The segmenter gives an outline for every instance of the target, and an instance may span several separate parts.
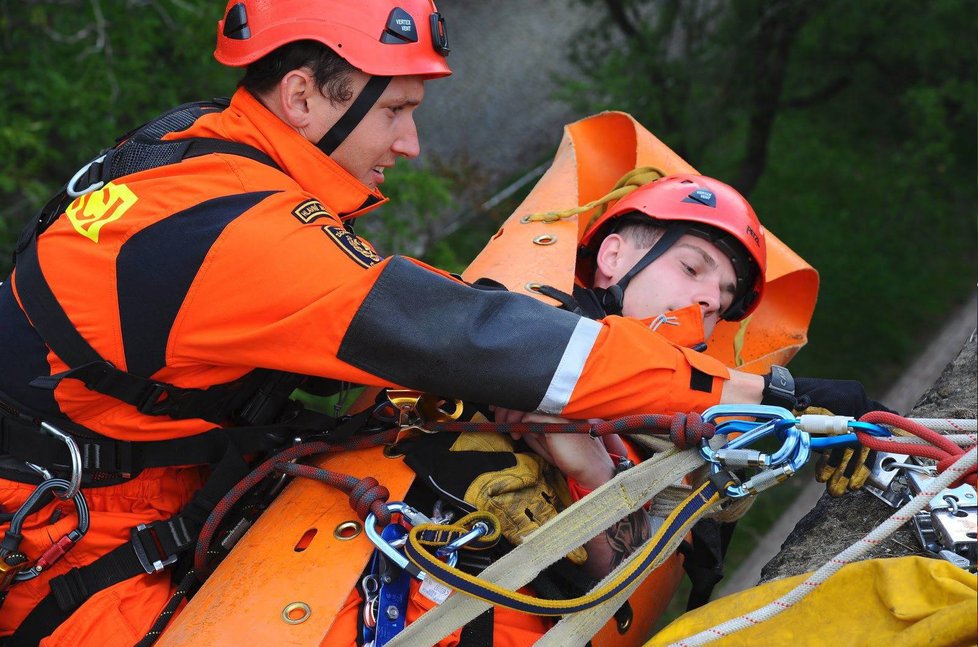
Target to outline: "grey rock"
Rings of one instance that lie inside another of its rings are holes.
[[[840,552],[868,533],[895,511],[867,491],[858,491],[839,498],[823,495],[814,508],[802,518],[786,539],[779,554],[764,566],[761,572],[761,583],[814,570],[821,566],[831,557]],[[935,384],[918,401],[908,417],[938,418],[975,418],[978,407],[978,340],[972,335],[956,358],[949,364]],[[866,558],[924,555],[911,525],[907,524],[873,550]]]

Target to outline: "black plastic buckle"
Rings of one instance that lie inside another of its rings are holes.
[[[131,530],[131,543],[142,568],[148,574],[153,574],[159,572],[177,561],[178,555],[164,555],[159,538],[154,527],[155,522],[151,524],[140,524]]]
[[[141,397],[139,402],[134,405],[139,412],[148,415],[161,415],[170,410],[173,405],[180,389],[169,384],[158,382],[154,382],[149,384],[145,394]]]

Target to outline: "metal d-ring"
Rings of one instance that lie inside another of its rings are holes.
[[[80,451],[74,439],[52,425],[46,422],[41,422],[40,427],[49,434],[65,442],[68,448],[71,459],[72,472],[68,490],[63,494],[54,494],[59,498],[66,500],[72,499],[78,492],[81,486],[82,474],[82,463]]]

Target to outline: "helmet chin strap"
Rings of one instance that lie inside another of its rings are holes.
[[[384,92],[392,79],[390,76],[372,76],[356,98],[341,117],[315,145],[327,155],[331,155],[353,131]]]
[[[630,270],[620,278],[617,283],[607,288],[595,288],[594,291],[600,301],[603,308],[608,315],[622,315],[624,292],[631,280],[670,248],[690,229],[687,223],[680,222],[670,224],[662,236]]]

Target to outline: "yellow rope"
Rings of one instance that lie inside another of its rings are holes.
[[[639,167],[628,172],[620,178],[609,193],[584,205],[563,210],[538,213],[526,215],[521,218],[521,223],[538,222],[551,223],[587,212],[598,207],[604,207],[597,212],[592,217],[585,230],[589,229],[597,218],[604,213],[605,209],[609,203],[616,201],[642,186],[656,180],[666,176],[665,172],[655,167]]]

